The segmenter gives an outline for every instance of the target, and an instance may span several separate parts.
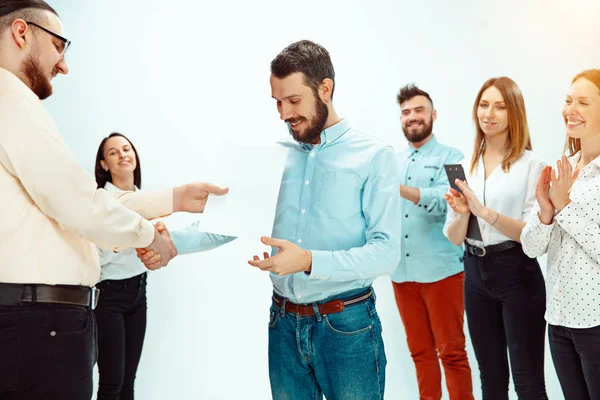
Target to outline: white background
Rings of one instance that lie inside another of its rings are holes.
[[[582,69],[600,66],[598,47],[600,4],[597,0],[508,0],[488,3],[473,0],[377,1],[243,1],[107,0],[101,1],[50,0],[61,15],[67,37],[74,41],[68,56],[71,72],[54,80],[55,94],[47,103],[68,145],[81,163],[91,172],[99,140],[114,130],[129,136],[140,152],[145,189],[161,188],[203,179],[203,170],[210,168],[243,168],[243,165],[205,165],[196,155],[197,149],[210,147],[220,140],[251,144],[272,142],[288,135],[270,96],[269,63],[286,44],[304,38],[319,42],[330,51],[336,71],[335,107],[339,115],[350,119],[354,127],[380,138],[400,149],[406,146],[400,126],[396,95],[400,86],[413,81],[431,94],[439,115],[434,130],[439,140],[471,154],[474,131],[470,113],[476,93],[487,78],[506,74],[517,82],[525,95],[534,149],[549,162],[560,156],[565,136],[560,111],[571,78]],[[151,275],[148,291],[149,304],[147,337],[135,387],[138,399],[270,399],[267,365],[267,322],[271,286],[268,276],[239,261],[240,253],[247,259],[259,248],[252,243],[235,242],[211,252],[177,258],[166,268]],[[418,399],[415,373],[387,276],[375,282],[388,359],[386,399]],[[549,353],[546,361],[547,385],[551,400],[562,398]],[[476,398],[480,398],[477,364],[469,344]],[[194,221],[193,216],[175,216],[173,228]]]

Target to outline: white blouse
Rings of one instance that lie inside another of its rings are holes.
[[[600,156],[582,169],[570,192],[571,202],[558,213],[550,225],[542,225],[537,214],[540,208],[537,204],[521,236],[524,252],[531,257],[537,257],[547,252],[548,256],[546,282],[547,300],[546,319],[549,324],[573,328],[592,328],[600,325]],[[572,165],[576,165],[580,158],[580,152],[569,158]]]
[[[483,160],[481,157],[476,170],[473,174],[469,174],[470,160],[466,160],[462,163],[468,184],[482,204],[504,216],[517,220],[526,221],[536,202],[535,197],[535,188],[542,171],[546,164],[531,151],[525,150],[523,154],[512,163],[509,171],[505,172],[500,164],[493,170],[486,180]],[[512,240],[481,218],[477,218],[482,236],[483,242],[470,239],[466,239],[468,243],[478,246],[486,246]],[[448,237],[448,227],[459,216],[449,207],[443,233]]]

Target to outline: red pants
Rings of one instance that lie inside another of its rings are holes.
[[[464,324],[464,272],[433,283],[418,283],[412,282],[398,283],[392,282],[398,308],[405,328],[409,350],[415,364],[420,396],[420,400],[440,400],[442,396],[441,383],[440,358],[444,369],[450,400],[472,400],[472,378],[465,347]]]

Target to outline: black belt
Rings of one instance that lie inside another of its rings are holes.
[[[470,244],[465,242],[467,252],[472,255],[482,257],[487,254],[505,251],[511,249],[515,247],[521,246],[519,242],[513,241],[506,241],[501,243],[493,245],[485,246],[486,247],[480,246],[474,246]]]
[[[99,289],[82,286],[72,286],[62,285],[58,286],[41,284],[24,284],[0,283],[0,305],[7,306],[19,306],[25,303],[46,303],[67,304],[84,306],[92,309],[96,307],[99,295]]]

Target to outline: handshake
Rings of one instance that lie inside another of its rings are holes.
[[[203,213],[209,194],[218,195],[223,195],[227,193],[229,189],[220,187],[206,183],[193,183],[178,187],[173,190],[173,212],[185,211],[192,213]],[[158,222],[155,226],[155,232],[154,239],[148,247],[136,250],[138,256],[148,269],[155,270],[167,265],[169,261],[177,255],[177,250],[164,223]]]

